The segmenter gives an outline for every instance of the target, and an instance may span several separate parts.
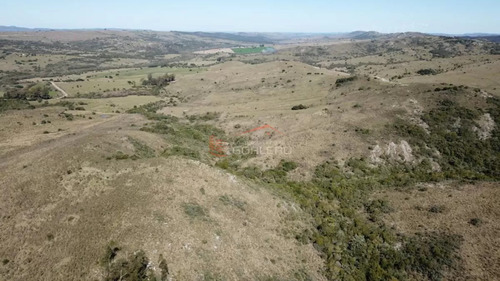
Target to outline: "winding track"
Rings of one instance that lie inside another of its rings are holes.
[[[67,98],[69,96],[63,89],[58,86],[52,81],[51,82],[52,86],[57,90],[63,94],[63,96],[62,97],[58,97],[58,99]]]

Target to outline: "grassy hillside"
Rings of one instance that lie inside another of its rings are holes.
[[[500,57],[494,53],[498,45],[483,41],[412,34],[353,33],[349,39],[310,36],[275,46],[277,53],[263,54],[249,42],[260,35],[103,30],[40,32],[20,39],[20,33],[3,34],[0,64],[1,91],[0,106],[0,179],[2,183],[0,227],[0,280],[275,280],[498,280],[498,210],[500,90],[498,79]],[[235,48],[235,52],[217,52],[218,48]],[[194,54],[194,50],[217,50]]]

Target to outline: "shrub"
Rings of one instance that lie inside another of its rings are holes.
[[[35,106],[31,106],[29,102],[25,100],[6,99],[0,98],[0,113],[9,110],[31,109],[35,108],[33,107]]]
[[[444,206],[440,205],[434,205],[429,208],[429,212],[434,213],[440,213],[444,212],[445,208]]]
[[[292,171],[298,167],[298,164],[296,162],[290,161],[281,160],[280,165],[282,170],[286,172]]]
[[[152,272],[148,267],[149,261],[144,252],[141,250],[130,254],[127,258],[119,259],[110,264],[107,270],[106,277],[103,279],[106,281],[141,281],[151,280]]]
[[[224,196],[220,196],[219,199],[222,203],[226,205],[230,205],[235,207],[241,210],[241,211],[245,211],[246,202],[241,201],[237,199],[232,196],[226,195],[222,195]]]
[[[405,262],[410,269],[425,276],[430,280],[441,280],[443,275],[442,273],[445,268],[452,268],[456,266],[456,261],[458,260],[457,251],[463,240],[461,236],[455,235],[451,235],[440,233],[425,233],[409,238],[402,251],[405,258]]]
[[[469,224],[473,225],[474,226],[478,226],[482,224],[482,220],[478,218],[473,218],[469,220]]]
[[[148,74],[147,79],[142,82],[143,85],[149,85],[159,87],[163,87],[169,85],[170,82],[175,81],[175,75],[173,74],[166,74],[157,78],[153,78],[151,74]]]
[[[420,75],[435,75],[439,73],[439,71],[436,71],[438,70],[427,68],[429,69],[421,69],[416,72]]]
[[[218,119],[220,115],[220,113],[216,112],[206,112],[205,114],[195,115],[191,115],[187,116],[187,119],[192,122],[199,120],[204,121],[209,121]]]
[[[160,270],[160,281],[165,281],[168,279],[169,271],[168,266],[166,260],[163,256],[164,255],[160,254],[159,259],[159,266],[158,266]]]
[[[129,159],[130,156],[120,151],[118,151],[111,157],[114,158],[116,160],[124,160]]]
[[[69,121],[73,121],[74,119],[74,118],[73,114],[69,113],[64,113],[64,117]]]
[[[168,105],[166,101],[156,101],[158,102],[154,102],[139,106],[139,107],[135,106],[131,109],[127,110],[127,113],[132,113],[141,114],[145,116],[147,118],[151,120],[155,120],[170,119],[175,120],[176,118],[171,116],[167,116],[162,114],[157,114],[156,112],[161,109],[167,106]]]
[[[353,76],[349,77],[341,78],[337,79],[335,83],[337,87],[338,87],[348,82],[351,82],[357,79],[357,77],[356,76]]]
[[[112,262],[116,256],[118,252],[121,248],[119,247],[118,246],[116,242],[112,241],[110,241],[106,246],[105,252],[102,258],[101,259],[101,264],[102,266],[106,266]]]
[[[159,272],[152,271],[151,262],[143,250],[133,251],[127,256],[118,259],[118,255],[122,248],[118,246],[116,242],[112,241],[106,245],[105,251],[100,260],[100,265],[104,268],[103,281],[153,281],[157,280],[166,281],[169,277],[169,271],[166,259],[164,258],[162,254],[159,255],[158,264]]]
[[[372,200],[364,204],[364,207],[367,213],[370,215],[370,219],[373,220],[379,215],[383,213],[389,213],[393,211],[393,209],[386,200],[378,199],[376,200]]]
[[[170,156],[183,156],[194,159],[200,159],[200,153],[197,151],[193,149],[187,147],[179,146],[173,146],[173,147],[164,151],[163,155],[167,157]]]
[[[291,108],[293,110],[303,110],[308,108],[308,107],[302,104],[298,104],[300,105],[296,105]]]
[[[49,94],[50,90],[51,89],[44,84],[33,84],[25,88],[21,87],[21,88],[17,87],[10,89],[4,94],[4,98],[9,99],[33,100],[42,99],[50,99],[51,97]]]
[[[130,143],[134,146],[135,152],[134,156],[136,156],[136,158],[152,158],[156,156],[156,151],[145,144],[133,138],[129,137],[128,139]]]
[[[194,218],[205,220],[209,217],[208,216],[206,209],[196,203],[185,203],[184,205],[183,203],[183,208],[186,215],[187,215],[192,219],[196,219]]]

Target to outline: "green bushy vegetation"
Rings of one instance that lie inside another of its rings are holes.
[[[175,146],[165,150],[163,154],[163,156],[167,157],[172,156],[183,156],[188,158],[197,159],[201,159],[201,155],[199,151],[188,147],[184,146],[175,145]]]
[[[67,101],[59,101],[55,103],[54,102],[53,106],[58,106],[65,107],[69,110],[75,110],[76,103],[75,102]]]
[[[498,159],[500,148],[498,127],[493,130],[489,139],[481,140],[473,127],[478,127],[476,120],[486,112],[497,122],[500,118],[500,100],[489,97],[487,107],[482,109],[461,107],[451,100],[442,100],[438,106],[424,113],[421,119],[429,125],[429,133],[420,127],[401,119],[388,128],[394,133],[408,140],[414,149],[414,154],[422,160],[414,164],[392,162],[382,166],[372,166],[363,158],[351,158],[341,165],[334,161],[328,161],[317,166],[311,181],[297,182],[289,180],[288,173],[298,167],[297,163],[283,160],[274,168],[262,170],[255,166],[243,166],[243,160],[253,155],[230,155],[219,160],[215,165],[233,173],[280,191],[290,197],[313,217],[313,225],[302,233],[296,233],[297,240],[306,243],[312,243],[325,260],[325,276],[330,280],[412,280],[417,278],[431,280],[441,280],[445,271],[452,269],[460,269],[457,251],[461,243],[461,237],[444,233],[401,234],[385,224],[381,216],[394,210],[386,201],[370,199],[370,195],[376,190],[410,188],[419,182],[435,182],[447,179],[498,179],[499,174]],[[206,139],[214,132],[223,138],[223,132],[200,121],[192,122],[152,115],[157,122],[144,129],[163,135],[176,146],[192,149],[197,145],[206,146]],[[206,217],[196,207],[191,205],[185,208],[186,213],[201,218]],[[223,204],[239,207],[232,197],[220,197]],[[441,206],[430,206],[429,212],[439,213],[447,210]],[[429,157],[440,164],[441,171],[433,169]],[[207,151],[198,150],[201,159]],[[475,219],[471,224],[479,225]],[[436,157],[436,150],[440,156]]]
[[[350,76],[352,77],[338,78],[335,83],[337,87],[339,87],[348,82],[351,82],[357,79],[357,77],[355,76]]]
[[[104,270],[103,281],[164,281],[168,279],[169,272],[167,263],[164,257],[160,254],[158,262],[158,269],[155,273],[149,265],[150,261],[143,250],[133,252],[124,257],[118,258],[117,257],[122,248],[117,245],[116,242],[111,241],[106,247],[105,252],[100,261],[100,263]]]
[[[420,75],[435,75],[439,73],[440,72],[434,69],[426,68],[428,69],[421,69],[416,72]]]
[[[208,211],[197,203],[184,203],[183,206],[185,214],[189,216],[192,219],[199,219],[204,220],[208,219]]]
[[[241,167],[237,164],[242,158],[232,157],[228,157],[230,158],[225,158],[217,162],[216,165],[221,168],[226,169],[238,175],[240,175],[250,179],[257,179],[262,181],[266,183],[279,183],[283,184],[286,183],[287,173],[293,170],[297,167],[297,163],[283,160],[274,168],[262,171],[262,170],[255,166],[251,166]],[[245,157],[254,157],[252,155]]]
[[[232,138],[225,138],[225,132],[212,125],[203,123],[219,115],[211,113],[207,115],[199,116],[185,120],[172,116],[156,113],[156,111],[166,106],[166,102],[160,101],[133,108],[127,112],[132,113],[139,113],[156,122],[154,122],[145,127],[141,128],[141,130],[161,135],[172,145],[164,151],[162,155],[166,157],[173,156],[182,156],[199,160],[206,160],[210,157],[208,153],[210,137],[212,136],[232,142]]]
[[[142,82],[143,85],[148,85],[162,87],[167,86],[170,82],[175,81],[175,75],[173,74],[166,74],[156,78],[153,78],[152,73],[148,74],[147,79]]]
[[[115,159],[116,160],[126,160],[130,158],[131,158],[131,156],[122,152],[123,151],[118,151],[111,156],[107,157],[107,160]]]
[[[405,120],[400,120],[393,126],[398,134],[409,139],[410,144],[415,148],[421,156],[432,158],[442,167],[441,177],[453,179],[468,179],[472,180],[483,179],[500,179],[500,165],[498,165],[500,158],[500,129],[496,125],[491,134],[491,138],[481,140],[476,131],[479,126],[476,122],[483,114],[488,112],[497,125],[500,120],[500,103],[498,98],[488,98],[488,108],[482,109],[478,108],[472,109],[461,106],[449,99],[441,101],[438,107],[424,113],[422,120],[429,125],[428,133],[422,128]],[[440,156],[436,157],[436,150]]]
[[[135,152],[134,156],[137,158],[152,158],[156,156],[156,151],[145,144],[133,138],[129,137],[128,139],[132,144],[134,146]]]
[[[406,260],[406,266],[414,272],[431,280],[440,280],[442,277],[442,270],[445,268],[454,268],[458,269],[458,265],[455,261],[460,259],[457,252],[462,241],[461,237],[457,235],[451,235],[443,233],[433,233],[418,234],[407,241],[403,249],[404,257]]]
[[[296,105],[291,108],[291,110],[303,110],[308,108],[308,107],[302,104],[298,104],[300,105]]]
[[[126,112],[129,113],[143,114],[147,119],[154,120],[165,119],[163,118],[168,116],[164,115],[155,113],[159,110],[167,106],[167,102],[165,101],[156,101],[158,102],[154,102],[139,106],[135,106],[131,109]]]
[[[314,220],[314,226],[303,233],[297,234],[296,238],[305,243],[312,243],[322,254],[326,264],[325,275],[331,280],[411,280],[413,275],[421,275],[430,280],[440,280],[444,271],[457,266],[456,252],[460,244],[460,237],[452,236],[445,233],[424,233],[420,235],[401,235],[389,227],[380,219],[382,214],[392,212],[392,207],[384,200],[369,200],[369,195],[377,190],[391,188],[406,188],[418,182],[439,181],[445,177],[440,173],[432,172],[430,161],[423,161],[417,165],[408,165],[397,163],[377,167],[369,165],[365,158],[354,158],[349,160],[342,166],[334,161],[328,161],[316,167],[312,181],[305,182],[294,182],[287,179],[288,172],[296,168],[296,163],[283,161],[273,169],[261,170],[254,166],[241,167],[233,164],[227,159],[220,160],[216,165],[241,176],[269,185],[290,195],[298,202],[303,209],[311,214]]]
[[[239,54],[248,54],[257,53],[261,53],[268,48],[264,47],[249,47],[247,48],[233,48],[234,53]]]
[[[34,100],[41,99],[49,99],[51,98],[50,94],[51,88],[44,84],[34,84],[24,87],[20,88],[16,87],[10,89],[4,94],[4,98],[7,99]]]
[[[175,81],[175,75],[173,74],[166,74],[156,78],[153,78],[152,73],[148,74],[147,79],[142,81],[142,85],[144,86],[148,86],[152,87],[152,93],[156,95],[160,94],[162,88],[163,88],[169,85],[171,81],[172,82]]]
[[[216,112],[207,112],[204,114],[200,114],[188,115],[186,116],[188,120],[192,122],[199,121],[209,121],[218,119],[220,115],[220,113]]]
[[[406,236],[396,233],[379,219],[381,214],[391,212],[393,208],[384,200],[369,200],[369,195],[374,191],[382,188],[405,187],[420,180],[426,176],[430,167],[423,165],[416,167],[400,165],[393,165],[386,167],[372,167],[363,159],[351,159],[342,167],[334,161],[328,161],[316,168],[313,179],[307,182],[294,182],[287,179],[288,172],[296,168],[298,164],[282,160],[277,167],[263,171],[253,166],[231,170],[235,166],[218,164],[219,167],[226,167],[236,174],[267,184],[292,196],[301,207],[312,215],[314,222],[313,227],[296,235],[297,239],[305,243],[312,243],[317,250],[321,252],[326,264],[325,276],[330,280],[410,280],[414,274],[426,275],[429,280],[440,280],[443,270],[456,265],[455,253],[460,244],[459,237],[449,236],[444,233],[426,233],[415,236]],[[226,158],[220,163],[226,163]],[[400,248],[395,247],[400,244]]]
[[[8,110],[16,110],[27,109],[31,109],[36,108],[27,101],[25,100],[9,99],[4,99],[0,98],[0,113],[5,111]]]

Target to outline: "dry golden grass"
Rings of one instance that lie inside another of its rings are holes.
[[[433,231],[439,232],[444,231],[449,233],[461,235],[464,240],[459,253],[463,260],[464,274],[460,280],[496,280],[500,271],[500,253],[498,249],[500,245],[500,225],[498,221],[500,213],[497,207],[500,199],[499,183],[479,183],[472,185],[453,183],[443,183],[434,185],[427,185],[419,190],[414,190],[407,192],[398,192],[394,191],[384,192],[374,195],[375,198],[382,198],[388,201],[395,211],[385,216],[385,221],[403,233],[409,234]],[[433,206],[444,206],[444,211],[440,213],[433,213],[428,210]],[[478,218],[481,222],[476,226],[471,224],[470,219]]]
[[[128,252],[143,248],[155,264],[159,253],[166,257],[173,278],[177,280],[202,280],[204,275],[230,279],[247,280],[268,277],[290,279],[300,270],[315,280],[322,280],[320,272],[322,262],[311,245],[299,245],[294,236],[307,226],[310,218],[294,205],[267,190],[235,178],[229,174],[196,161],[177,158],[158,158],[134,160],[106,160],[118,151],[134,155],[135,149],[129,138],[150,146],[159,155],[168,144],[160,137],[138,130],[146,120],[137,115],[117,115],[103,120],[60,121],[51,116],[53,126],[71,125],[75,130],[63,131],[45,138],[38,138],[39,129],[18,130],[12,126],[0,138],[21,141],[1,153],[0,178],[3,188],[0,197],[0,204],[3,213],[0,231],[0,259],[10,261],[0,268],[0,276],[9,280],[90,280],[100,279],[101,269],[98,264],[108,241],[115,240]],[[58,108],[30,111],[33,121],[41,114],[54,114]],[[186,210],[186,205],[199,206],[205,213],[190,215]],[[2,115],[3,120],[20,118],[15,110]],[[227,204],[223,197],[242,203],[237,205]]]
[[[285,147],[287,152],[260,154],[242,164],[271,169],[283,159],[295,161],[300,166],[288,175],[292,180],[309,180],[317,164],[333,159],[342,163],[352,157],[368,157],[375,146],[386,147],[390,142],[399,143],[405,139],[386,134],[384,128],[398,117],[419,119],[422,111],[433,107],[446,94],[433,92],[442,83],[482,88],[481,96],[498,95],[499,56],[471,55],[445,59],[419,60],[426,50],[416,48],[396,54],[341,58],[363,41],[349,42],[314,38],[299,44],[276,46],[279,52],[273,55],[235,56],[234,60],[214,65],[218,56],[189,56],[183,63],[210,66],[206,69],[124,68],[55,77],[59,80],[84,78],[81,82],[58,82],[71,95],[132,87],[127,81],[139,82],[149,74],[176,73],[176,82],[167,87],[165,97],[135,96],[99,99],[64,99],[76,103],[83,103],[84,111],[68,111],[61,107],[48,107],[31,110],[7,111],[0,114],[0,181],[2,185],[0,196],[0,259],[9,261],[0,267],[0,280],[97,280],[102,278],[102,268],[97,264],[108,242],[115,239],[128,253],[143,248],[156,267],[159,254],[165,255],[174,280],[202,280],[209,277],[231,280],[252,280],[270,278],[289,280],[298,272],[303,272],[313,280],[323,280],[321,273],[323,262],[312,245],[299,244],[294,236],[311,225],[311,218],[289,199],[253,182],[244,180],[207,164],[179,157],[162,157],[164,150],[172,145],[161,136],[139,130],[149,121],[141,116],[123,113],[128,109],[175,96],[181,103],[158,111],[180,117],[217,111],[221,115],[209,123],[221,128],[230,136],[267,124],[285,134],[248,133],[249,145],[263,149]],[[409,234],[421,231],[447,231],[465,236],[461,252],[467,280],[495,280],[498,276],[499,214],[496,207],[499,196],[497,182],[472,185],[445,184],[428,187],[423,191],[376,193],[373,198],[386,198],[396,210],[384,218],[399,231]],[[327,53],[318,59],[317,65],[344,64],[354,66],[358,80],[336,87],[336,79],[349,76],[345,71],[330,70],[295,61],[311,47],[323,47]],[[69,32],[41,32],[29,40],[61,40],[70,41],[115,36],[113,31],[98,31],[86,33]],[[150,147],[151,158],[116,160],[118,151],[129,156],[138,153],[134,141]],[[486,101],[468,94],[458,98],[461,103],[473,107]],[[442,69],[442,73],[430,76],[417,75],[416,71],[424,68]],[[109,67],[146,62],[139,59],[109,62]],[[18,69],[10,55],[7,61],[0,61],[0,69]],[[437,214],[426,211],[433,205],[444,205],[445,212]],[[478,217],[484,224],[472,227],[468,220]],[[75,116],[72,122],[59,114],[64,111]],[[253,60],[274,61],[258,64],[242,63]],[[182,55],[165,55],[165,59],[182,59]],[[301,104],[308,108],[299,111],[291,108]],[[24,32],[8,35],[23,39]],[[402,74],[402,79],[389,79]],[[124,32],[135,38],[134,32]]]

